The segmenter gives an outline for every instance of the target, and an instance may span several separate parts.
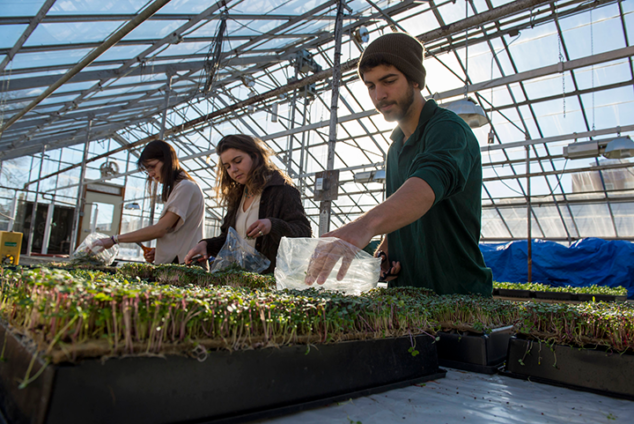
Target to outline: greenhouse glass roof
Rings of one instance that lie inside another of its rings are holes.
[[[13,194],[7,189],[29,182],[73,205],[76,195],[84,143],[89,142],[88,180],[100,180],[99,166],[106,160],[118,161],[121,171],[108,181],[126,185],[126,202],[139,201],[147,212],[144,181],[134,162],[144,144],[164,132],[164,138],[175,146],[181,160],[206,192],[208,219],[216,223],[225,213],[214,197],[216,155],[213,148],[223,135],[241,132],[259,136],[276,152],[276,163],[290,174],[303,195],[306,210],[318,230],[319,202],[314,199],[315,174],[326,169],[329,129],[337,1],[273,0],[149,0],[0,0],[0,156],[5,210]],[[486,125],[473,129],[481,145],[484,177],[482,241],[508,241],[527,237],[527,216],[531,216],[532,237],[568,242],[585,237],[634,240],[634,172],[630,158],[607,159],[600,155],[613,138],[634,135],[634,45],[634,2],[601,0],[591,1],[490,0],[399,1],[345,0],[343,16],[342,69],[334,169],[340,170],[338,199],[333,203],[332,226],[339,227],[384,200],[383,182],[355,182],[355,173],[382,169],[394,126],[377,113],[356,73],[356,62],[367,43],[359,36],[360,28],[368,29],[370,41],[387,32],[405,31],[419,38],[426,46],[427,86],[422,94],[446,106],[468,96],[486,112]],[[571,144],[596,140],[599,150],[592,156],[564,158],[564,148]]]

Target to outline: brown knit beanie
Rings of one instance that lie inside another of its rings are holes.
[[[382,36],[371,43],[364,51],[359,61],[358,68],[359,77],[363,80],[363,73],[362,71],[365,67],[370,69],[382,63],[388,63],[394,66],[412,81],[417,82],[421,91],[425,85],[426,72],[423,64],[423,59],[424,47],[416,38],[404,33],[390,33]]]

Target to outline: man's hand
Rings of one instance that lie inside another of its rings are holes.
[[[311,285],[315,282],[320,285],[324,284],[338,260],[343,257],[342,264],[337,275],[337,280],[341,281],[345,276],[351,263],[355,256],[362,248],[366,246],[374,235],[371,230],[367,225],[363,225],[360,221],[354,221],[326,234],[321,237],[333,237],[339,239],[334,241],[326,241],[320,242],[313,255],[309,264],[305,281],[306,285]]]
[[[208,257],[207,250],[207,242],[203,241],[201,241],[192,249],[188,252],[184,259],[185,264],[190,264],[192,260],[192,256],[193,257],[197,255],[201,255],[204,260],[207,260],[209,256]]]
[[[147,249],[143,249],[144,251],[144,257],[147,263],[154,263],[155,257],[156,248],[148,248]]]

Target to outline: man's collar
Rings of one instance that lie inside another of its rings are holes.
[[[421,128],[431,119],[435,112],[438,107],[437,103],[432,99],[428,99],[425,103],[421,111],[418,122],[416,130],[414,132],[409,138],[406,144],[410,142],[414,142],[413,140],[417,139],[416,135],[420,132]],[[392,133],[390,137],[393,141],[402,140],[404,136],[404,134],[398,125]]]

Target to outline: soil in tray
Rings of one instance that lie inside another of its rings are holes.
[[[630,353],[621,354],[610,352],[600,348],[592,349],[584,349],[560,345],[555,345],[551,348],[543,342],[514,338],[510,339],[508,358],[506,369],[512,377],[529,378],[533,381],[537,381],[614,396],[634,399],[634,354]]]
[[[345,342],[322,345],[302,345],[241,351],[211,351],[201,361],[185,356],[111,358],[103,362],[98,359],[82,361],[76,364],[48,365],[36,380],[23,389],[18,389],[19,382],[23,379],[32,357],[24,344],[0,325],[0,341],[6,337],[5,362],[0,363],[0,404],[3,413],[11,423],[81,423],[156,424],[223,419],[246,415],[251,420],[266,416],[272,410],[292,411],[317,406],[322,402],[337,401],[444,376],[438,365],[435,340],[428,336]],[[45,365],[39,359],[33,366],[32,375]],[[418,355],[409,352],[413,341]]]
[[[497,372],[497,369],[506,359],[508,347],[508,343],[512,333],[512,327],[507,327],[494,330],[489,334],[464,334],[444,332],[438,332],[440,339],[437,343],[438,347],[438,356],[440,365],[470,371],[491,374]]]

